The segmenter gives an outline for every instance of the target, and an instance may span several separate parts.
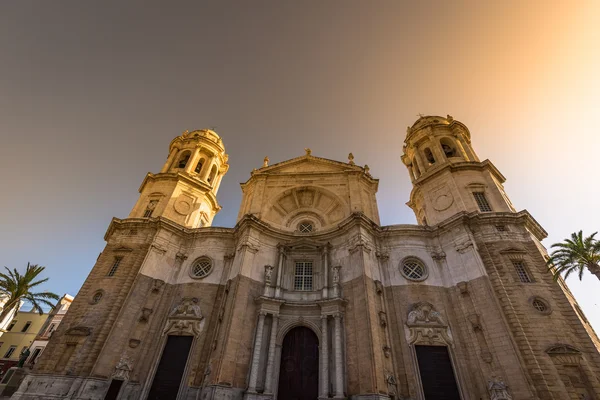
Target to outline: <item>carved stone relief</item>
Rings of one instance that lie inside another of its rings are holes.
[[[449,345],[453,345],[453,339],[449,327],[444,321],[441,315],[430,303],[424,302],[420,302],[413,305],[408,314],[405,330],[407,341],[411,344],[419,343]]]
[[[174,308],[170,315],[169,315],[165,329],[163,333],[168,334],[188,335],[197,336],[200,332],[201,328],[200,323],[203,319],[198,298],[183,298],[180,304]]]
[[[488,391],[490,396],[490,400],[512,400],[512,397],[508,391],[508,387],[501,379],[497,378],[493,378],[488,381]]]
[[[123,355],[120,359],[115,368],[115,370],[112,375],[112,379],[125,380],[129,380],[129,374],[132,370],[133,364],[127,355]]]

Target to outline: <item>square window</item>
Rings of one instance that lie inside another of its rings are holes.
[[[481,212],[491,212],[492,210],[483,192],[473,192],[473,195],[479,208]]]

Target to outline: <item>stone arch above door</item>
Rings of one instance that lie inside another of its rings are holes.
[[[321,319],[293,318],[288,319],[284,317],[281,320],[277,334],[276,341],[277,346],[281,346],[286,335],[293,329],[299,327],[305,327],[310,329],[316,335],[320,344],[321,341],[321,330],[319,326],[320,320]]]

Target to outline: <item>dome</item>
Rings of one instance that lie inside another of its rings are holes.
[[[432,115],[434,116],[421,116],[417,119],[413,125],[407,128],[407,133],[405,141],[407,141],[414,133],[419,131],[427,127],[434,126],[449,126],[456,127],[456,123],[457,124],[464,129],[458,129],[465,133],[468,138],[470,138],[470,134],[465,125],[455,120],[450,114],[445,117],[438,116]]]

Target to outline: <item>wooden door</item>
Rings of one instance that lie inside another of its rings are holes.
[[[190,336],[168,336],[167,342],[164,348],[147,400],[176,400],[183,376],[183,374],[187,361],[193,338]]]
[[[448,349],[446,346],[422,346],[415,346],[425,400],[460,400],[460,397]]]
[[[318,396],[318,390],[319,380],[318,367],[319,363],[318,358],[318,339],[314,332],[308,328],[304,327],[297,327],[288,332],[284,339],[282,348],[281,359],[281,364],[279,377],[278,400],[316,400]]]

